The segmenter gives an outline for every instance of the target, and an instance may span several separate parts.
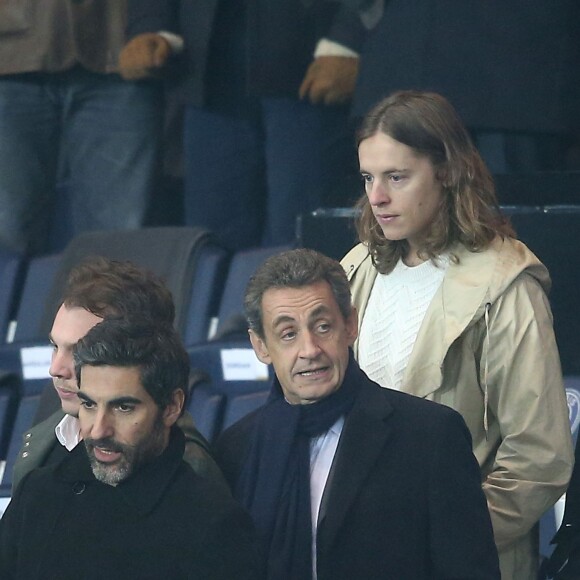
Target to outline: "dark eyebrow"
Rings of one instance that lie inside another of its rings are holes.
[[[391,167],[393,168],[388,168],[380,172],[381,175],[387,175],[393,173],[402,173],[407,172],[410,170],[407,168],[401,168]],[[366,173],[370,174],[370,172],[366,170],[361,167],[359,170],[360,174]]]
[[[107,401],[108,406],[115,406],[123,404],[130,404],[137,405],[142,403],[142,400],[134,397],[127,396],[121,397]]]
[[[289,316],[285,315],[280,316],[274,320],[273,324],[274,328],[275,328],[281,324],[284,323],[294,322],[296,320],[295,319]]]
[[[94,402],[93,400],[81,391],[79,390],[77,393],[78,398],[85,402]]]
[[[326,305],[322,304],[316,308],[310,315],[310,320],[314,319],[322,315],[331,313],[330,312],[330,310]]]
[[[318,318],[320,315],[327,314],[331,311],[326,305],[322,304],[312,311],[308,319],[312,320]],[[282,315],[274,320],[273,324],[274,328],[275,328],[281,324],[286,323],[290,323],[295,322],[295,319],[286,315]]]
[[[123,396],[125,397],[120,397],[107,401],[107,406],[115,406],[123,404],[130,404],[137,405],[142,403],[142,400],[134,397],[128,396]],[[78,391],[77,395],[82,401],[87,402],[94,403],[94,401],[84,393],[82,391]]]

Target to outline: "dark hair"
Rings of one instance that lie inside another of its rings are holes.
[[[443,199],[441,207],[419,254],[424,259],[435,259],[458,241],[472,251],[480,251],[486,248],[497,235],[504,237],[515,235],[509,223],[500,211],[492,178],[457,113],[448,101],[439,94],[414,91],[403,91],[395,93],[378,103],[364,118],[357,134],[357,145],[380,132],[411,148],[419,155],[427,157],[433,165],[443,188]],[[406,240],[390,241],[385,238],[365,194],[359,199],[357,206],[361,211],[357,226],[360,241],[368,245],[374,264],[381,273],[389,273],[409,248]]]
[[[260,337],[264,337],[262,314],[262,299],[265,292],[272,288],[300,288],[324,281],[329,284],[340,311],[345,319],[349,316],[352,310],[350,287],[345,272],[338,262],[322,254],[310,249],[297,249],[284,252],[269,258],[256,272],[249,282],[246,291],[244,303],[245,313],[249,327]]]
[[[94,326],[74,347],[75,370],[79,387],[81,387],[81,370],[84,365],[95,366],[138,367],[142,385],[159,407],[163,409],[170,403],[173,393],[177,388],[187,392],[189,369],[189,359],[177,333],[172,327],[166,324],[154,324],[146,319],[132,323],[118,319],[107,319]]]
[[[146,317],[160,324],[172,325],[175,317],[175,309],[171,293],[162,280],[152,272],[138,267],[128,261],[120,262],[101,257],[90,257],[71,269],[61,302],[66,306],[82,308],[102,318],[121,318],[129,321]]]

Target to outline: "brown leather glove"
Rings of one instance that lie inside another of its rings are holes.
[[[172,52],[171,47],[166,39],[155,33],[144,33],[135,37],[125,45],[120,54],[119,59],[119,73],[126,80],[133,81],[158,76],[160,72],[170,57]]]
[[[323,103],[327,105],[338,104],[343,104],[350,100],[354,92],[358,69],[359,59],[355,57],[331,56],[320,56],[313,61],[307,71],[299,90],[299,95],[301,99],[309,98],[313,104]]]

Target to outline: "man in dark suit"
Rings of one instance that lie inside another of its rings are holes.
[[[361,371],[349,350],[357,335],[357,312],[352,306],[347,278],[338,263],[314,251],[302,249],[286,252],[267,260],[250,281],[244,301],[252,346],[261,362],[273,365],[276,375],[268,403],[224,432],[216,444],[216,457],[237,498],[253,517],[257,530],[261,560],[269,580],[411,579],[416,580],[434,578],[491,579],[500,577],[491,524],[482,490],[480,471],[471,450],[470,435],[461,417],[449,408],[388,389],[382,389]]]
[[[183,408],[189,369],[188,357],[175,330],[170,325],[144,319],[132,321],[109,319],[93,326],[74,348],[75,368],[81,403],[79,418],[82,440],[61,462],[29,473],[20,484],[0,523],[0,578],[125,579],[165,578],[176,579],[252,580],[256,578],[256,559],[251,520],[226,490],[197,475],[183,459],[185,440],[182,431],[175,426]]]

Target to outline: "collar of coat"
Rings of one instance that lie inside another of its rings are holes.
[[[181,430],[174,426],[171,431],[169,444],[162,454],[143,466],[126,480],[114,487],[98,481],[93,474],[84,444],[81,442],[56,469],[56,478],[71,486],[76,493],[82,493],[86,486],[105,486],[113,490],[121,496],[124,502],[141,515],[151,512],[160,501],[178,469],[184,464],[182,459],[185,447],[185,439]]]

